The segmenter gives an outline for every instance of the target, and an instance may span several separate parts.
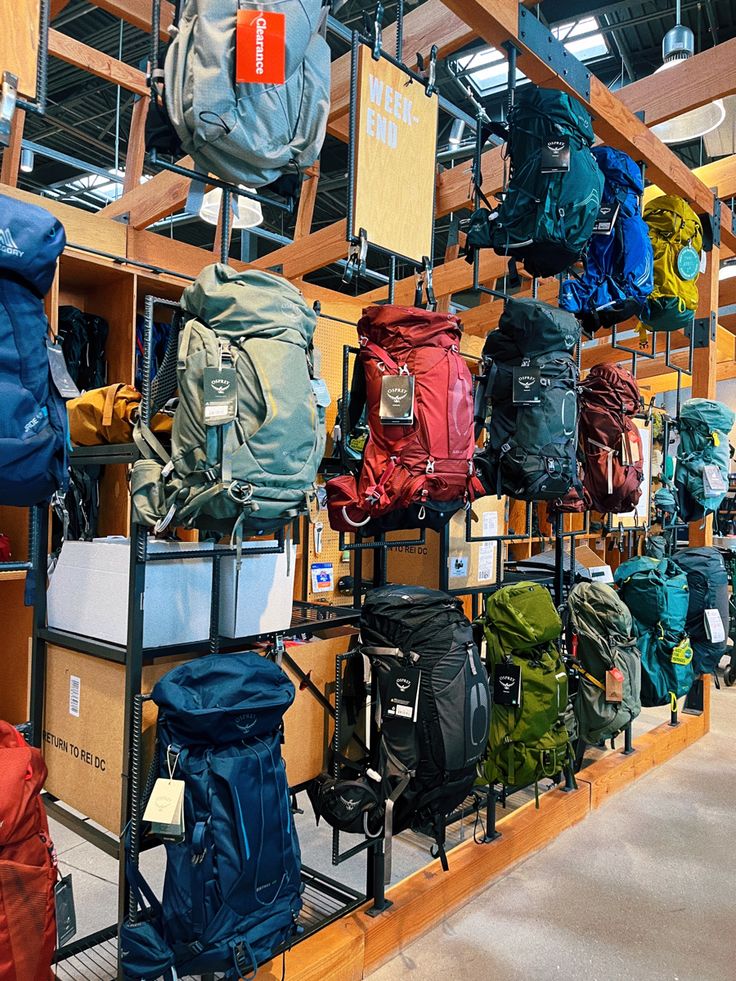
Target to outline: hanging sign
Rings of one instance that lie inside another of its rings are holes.
[[[434,211],[435,163],[438,115],[438,96],[427,97],[424,86],[385,59],[374,60],[369,48],[361,44],[358,55],[358,104],[351,109],[355,114],[355,167],[353,177],[353,220],[348,235],[357,241],[361,229],[365,229],[369,244],[421,265],[423,256],[431,256]]]

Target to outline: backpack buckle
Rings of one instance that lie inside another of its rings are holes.
[[[435,470],[435,463],[434,459],[430,457],[427,461],[425,472],[428,474],[433,474]]]
[[[501,453],[507,453],[509,452],[511,448],[510,444],[507,442],[500,447]]]
[[[253,492],[253,488],[252,484],[238,481],[231,481],[227,491],[228,496],[235,502],[241,505],[245,505],[251,503]]]

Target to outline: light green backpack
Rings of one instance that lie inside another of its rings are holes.
[[[539,779],[556,777],[573,756],[566,722],[568,703],[568,676],[555,642],[561,633],[562,625],[548,590],[536,583],[519,583],[503,587],[488,597],[483,625],[486,642],[486,655],[492,691],[494,687],[494,674],[498,668],[500,676],[504,665],[517,665],[521,672],[521,697],[519,706],[507,706],[493,700],[487,757],[483,765],[483,777],[489,782],[500,782],[509,787],[522,787],[534,784],[537,790]]]
[[[581,737],[593,746],[602,740],[612,739],[641,713],[641,657],[637,646],[636,635],[631,613],[612,587],[602,582],[593,583],[581,582],[573,587],[568,600],[570,615],[570,649],[574,650],[581,679],[574,705]],[[606,701],[606,672],[618,668],[623,676],[623,698],[621,702]]]
[[[139,422],[133,435],[144,457],[134,465],[131,486],[136,521],[162,530],[171,523],[233,536],[238,543],[244,535],[275,530],[307,510],[325,443],[325,409],[330,400],[325,383],[317,376],[312,345],[316,316],[297,288],[278,276],[255,270],[238,271],[221,263],[204,268],[195,282],[185,290],[180,303],[185,315],[176,346],[171,345],[153,387],[154,409],[175,393],[166,390],[166,378],[174,379],[172,359],[176,358],[176,386],[179,398],[174,417],[170,456],[149,429]]]

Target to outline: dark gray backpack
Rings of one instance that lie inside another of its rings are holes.
[[[508,495],[521,500],[553,500],[563,497],[574,487],[580,490],[576,457],[578,434],[577,384],[579,371],[571,353],[580,339],[580,325],[573,315],[537,300],[509,299],[499,321],[498,329],[488,334],[483,351],[483,374],[476,393],[476,435],[485,427],[487,434],[486,446],[475,456],[478,474],[488,494]]]
[[[229,181],[254,187],[264,186],[289,173],[297,176],[316,161],[323,144],[330,102],[330,49],[323,35],[327,11],[320,0],[269,0],[247,9],[254,15],[259,12],[285,14],[285,83],[279,85],[256,82],[234,83],[236,20],[240,5],[236,0],[183,0],[181,15],[166,56],[164,73],[166,108],[184,151],[191,155],[197,168]]]
[[[586,743],[594,745],[603,740],[612,739],[640,714],[641,706],[641,662],[631,613],[612,587],[602,582],[588,583],[582,582],[572,588],[569,599],[568,649],[573,652],[581,680],[575,703],[575,713],[578,721],[580,735]],[[606,672],[618,668],[623,676],[623,700],[619,703],[606,701]]]

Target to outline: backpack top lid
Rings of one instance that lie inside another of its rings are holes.
[[[568,602],[573,620],[573,626],[577,634],[594,632],[605,638],[617,633],[621,638],[628,640],[634,631],[631,613],[615,591],[609,584],[600,582],[580,582],[571,589]]]
[[[461,623],[470,626],[463,612],[461,601],[441,591],[413,585],[393,585],[370,590],[361,611],[360,628],[360,639],[363,644],[380,647],[395,646],[405,653],[431,654],[446,648],[447,638],[446,629]]]
[[[614,405],[621,408],[626,415],[635,415],[641,405],[641,397],[639,388],[635,378],[627,368],[616,364],[600,364],[592,367],[586,377],[581,383],[582,395],[583,399],[606,405]]]
[[[592,148],[592,152],[600,169],[603,173],[606,184],[617,185],[638,195],[642,194],[644,190],[644,181],[641,169],[628,154],[608,146],[597,146]]]
[[[274,732],[279,727],[284,713],[293,702],[295,695],[294,686],[282,669],[264,656],[250,651],[234,654],[206,656],[177,666],[161,678],[153,688],[152,697],[159,709],[159,723],[164,725],[169,736],[182,745],[195,744],[205,745],[226,744]]]
[[[375,305],[365,308],[357,326],[359,337],[368,336],[370,340],[396,354],[403,348],[409,349],[421,345],[435,346],[448,348],[459,345],[462,335],[462,327],[457,317],[448,313],[434,312],[415,307],[388,305]]]
[[[50,212],[41,207],[16,200],[0,194],[0,270],[12,273],[21,279],[39,295],[44,296],[50,288],[55,274],[56,262],[67,242],[63,226]]]
[[[317,321],[316,313],[306,302],[300,290],[283,278],[267,272],[252,269],[240,271],[221,263],[206,266],[193,283],[184,290],[181,300],[181,308],[192,317],[200,320],[219,333],[239,337],[251,335],[276,337],[307,348],[311,342]]]
[[[614,572],[614,580],[621,592],[622,597],[636,620],[641,624],[648,627],[658,626],[662,629],[679,633],[684,632],[689,599],[688,577],[672,559],[646,556],[636,556],[621,564]]]
[[[571,313],[538,300],[509,298],[499,319],[498,331],[492,331],[487,338],[486,347],[492,349],[483,352],[491,356],[502,352],[493,350],[498,343],[506,350],[511,342],[521,356],[536,356],[555,351],[572,352],[580,338],[581,325],[575,316]]]
[[[692,398],[685,401],[681,406],[679,418],[679,423],[695,428],[701,427],[709,432],[717,431],[727,435],[733,427],[736,420],[736,414],[728,406],[718,401],[701,398]]]
[[[510,121],[512,135],[515,128],[524,131],[528,122],[535,119],[541,120],[546,128],[556,128],[564,132],[571,132],[587,145],[593,145],[594,135],[591,116],[583,106],[573,97],[556,89],[548,89],[529,84],[519,91],[516,104],[512,110]]]
[[[486,605],[486,634],[488,642],[496,649],[494,653],[498,657],[513,652],[524,652],[558,639],[562,630],[562,624],[549,591],[539,583],[517,583],[502,587],[488,597]]]
[[[702,225],[700,219],[687,202],[675,195],[661,195],[647,202],[644,208],[643,216],[649,227],[651,233],[667,239],[677,245],[690,243],[698,253],[702,247]]]

